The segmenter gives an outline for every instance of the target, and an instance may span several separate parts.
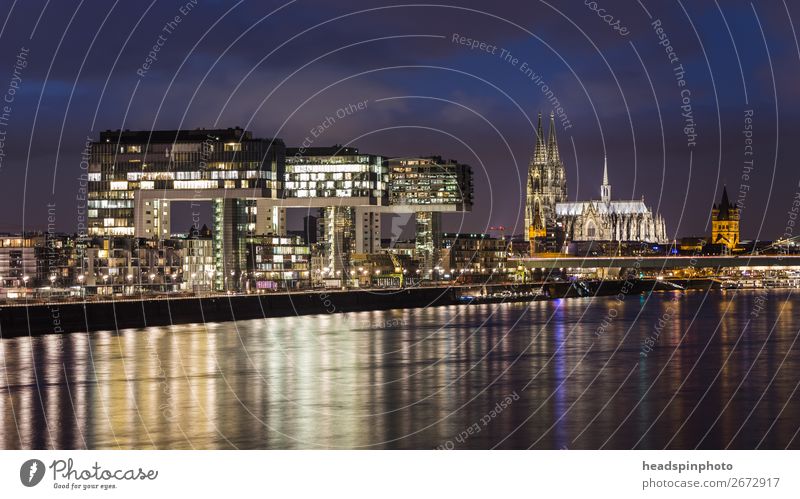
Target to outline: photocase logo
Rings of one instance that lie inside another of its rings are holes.
[[[43,462],[37,459],[30,459],[22,464],[20,471],[20,479],[23,485],[27,487],[33,487],[40,483],[44,476],[45,470],[45,466]]]

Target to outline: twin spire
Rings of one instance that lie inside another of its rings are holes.
[[[549,162],[559,163],[560,159],[555,130],[555,123],[554,114],[551,110],[550,119],[550,125],[547,145],[545,146],[544,134],[542,124],[542,113],[538,112],[537,138],[534,156],[534,164],[543,164]]]
[[[560,163],[560,158],[555,129],[555,115],[551,110],[550,117],[550,125],[548,138],[546,147],[545,144],[544,133],[542,123],[542,113],[538,112],[538,121],[536,133],[537,137],[533,160],[534,164]],[[607,203],[611,201],[611,187],[608,177],[607,156],[604,156],[603,182],[601,188],[601,197],[602,201]]]

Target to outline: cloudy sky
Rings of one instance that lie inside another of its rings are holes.
[[[525,173],[533,147],[537,111],[549,114],[554,102],[542,89],[548,87],[563,109],[556,125],[572,200],[599,196],[603,157],[607,155],[614,198],[644,199],[665,216],[671,236],[706,234],[712,205],[726,183],[732,200],[743,203],[743,238],[771,239],[784,232],[800,180],[798,126],[800,54],[791,20],[800,18],[800,7],[783,2],[611,0],[587,1],[448,1],[436,5],[378,1],[141,1],[1,0],[0,5],[0,90],[5,100],[0,119],[0,193],[3,209],[0,230],[37,229],[46,225],[48,203],[57,205],[57,228],[73,232],[81,154],[87,140],[107,129],[162,129],[242,126],[263,137],[280,137],[291,147],[310,137],[316,145],[351,144],[365,152],[389,156],[438,154],[471,164],[475,172],[476,202],[472,214],[449,217],[445,228],[480,232],[493,224],[521,228]],[[317,138],[309,134],[312,127],[360,102],[365,108],[340,117]],[[156,60],[143,70],[149,51],[160,42]],[[745,128],[752,128],[752,143],[746,143]]]

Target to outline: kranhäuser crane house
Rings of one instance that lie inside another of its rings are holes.
[[[254,138],[251,132],[238,128],[159,131],[108,131],[100,133],[100,140],[91,143],[88,173],[88,237],[170,238],[170,203],[178,201],[210,201],[214,207],[213,248],[216,273],[214,288],[220,291],[236,280],[223,278],[247,272],[245,241],[252,235],[286,235],[286,208],[323,209],[327,268],[338,275],[349,275],[349,254],[376,252],[380,243],[380,213],[412,213],[416,215],[419,240],[425,242],[437,237],[442,213],[471,211],[473,199],[472,171],[470,166],[436,157],[389,160],[381,156],[362,154],[353,147],[307,148],[287,149],[281,139]],[[420,247],[420,259],[425,270],[437,265],[434,243]]]

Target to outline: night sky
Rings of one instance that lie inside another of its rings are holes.
[[[526,168],[533,149],[537,111],[549,114],[553,106],[541,85],[547,85],[564,109],[556,129],[567,170],[570,199],[598,198],[604,157],[607,153],[614,199],[644,199],[665,217],[670,237],[708,234],[711,207],[726,182],[731,199],[743,203],[742,239],[773,239],[784,232],[793,200],[800,190],[798,102],[800,98],[800,53],[792,20],[800,21],[798,2],[689,1],[448,1],[446,5],[404,5],[399,2],[298,0],[291,2],[182,0],[134,1],[3,0],[0,4],[0,90],[5,100],[0,125],[0,195],[3,205],[0,231],[46,229],[48,203],[56,204],[56,226],[60,231],[74,232],[81,154],[87,141],[107,129],[163,129],[243,126],[261,137],[281,137],[288,146],[298,146],[308,137],[314,145],[350,144],[363,152],[388,156],[440,155],[470,164],[475,172],[476,200],[472,214],[446,216],[446,230],[485,231],[491,224],[522,228]],[[309,131],[329,116],[337,119],[316,138]],[[484,50],[453,41],[455,35],[485,43]],[[156,61],[142,71],[150,50],[161,41]],[[336,115],[362,101],[365,109]],[[745,127],[752,127],[752,144],[746,144]]]

